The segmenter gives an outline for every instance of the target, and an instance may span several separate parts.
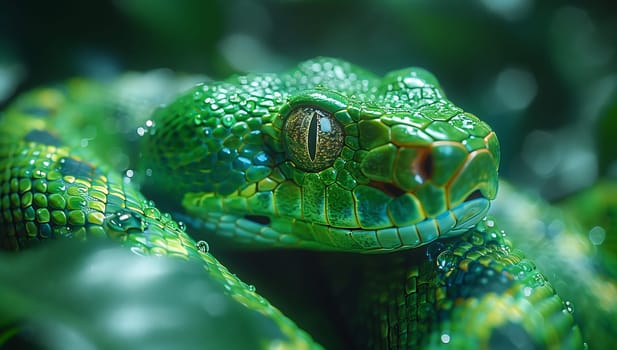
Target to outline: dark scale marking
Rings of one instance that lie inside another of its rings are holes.
[[[406,193],[405,192],[405,191],[399,187],[391,183],[371,180],[368,185],[377,188],[381,190],[385,193],[394,198],[398,197]]]
[[[23,139],[27,142],[34,142],[43,144],[58,147],[62,147],[63,143],[58,137],[50,133],[49,131],[43,130],[34,129],[29,132]]]
[[[64,176],[71,175],[69,176],[74,176],[77,178],[93,179],[96,169],[93,165],[73,158],[64,157],[60,159],[60,165],[59,172]]]
[[[428,180],[432,178],[433,174],[433,157],[432,153],[428,152],[425,152],[425,153],[421,160],[420,167],[420,175],[421,175],[423,179]]]
[[[446,279],[446,284],[449,286],[448,291],[448,296],[453,300],[460,298],[474,298],[481,299],[485,294],[492,293],[501,294],[511,287],[514,281],[508,275],[474,261],[470,263],[467,270],[455,269]]]
[[[529,334],[521,325],[512,322],[508,322],[492,331],[489,343],[490,344],[489,349],[508,349],[533,350],[538,348]]]
[[[485,197],[483,196],[480,190],[475,190],[464,200],[465,202],[473,200],[474,199],[481,198]]]
[[[256,215],[245,215],[244,218],[253,222],[264,225],[269,225],[270,223],[270,218],[266,216]]]

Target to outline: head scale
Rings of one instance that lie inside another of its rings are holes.
[[[182,201],[188,212],[201,218],[208,229],[243,242],[325,249],[372,251],[396,250],[416,247],[439,238],[459,234],[467,230],[483,217],[496,193],[499,145],[495,134],[484,122],[457,107],[446,99],[435,78],[424,70],[413,68],[389,73],[382,79],[342,61],[330,59],[317,59],[302,64],[289,74],[236,77],[227,82],[201,86],[158,113],[155,145],[161,160],[157,163],[168,172],[179,174],[173,183],[184,182],[190,185]]]

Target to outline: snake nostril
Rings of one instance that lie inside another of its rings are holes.
[[[420,159],[419,164],[418,171],[420,176],[425,180],[431,179],[433,174],[433,167],[434,163],[433,160],[433,156],[431,152],[424,152],[422,158]]]

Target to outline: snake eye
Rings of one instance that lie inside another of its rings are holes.
[[[335,119],[331,113],[315,107],[309,106],[302,106],[291,111],[287,117],[286,121],[283,128],[285,147],[288,159],[292,160],[298,168],[308,171],[315,172],[325,169],[331,165],[340,153],[344,142],[344,134],[342,125]]]

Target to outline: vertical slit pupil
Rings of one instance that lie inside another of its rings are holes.
[[[317,147],[318,127],[318,114],[314,111],[313,111],[310,122],[309,126],[308,135],[308,151],[310,160],[313,161],[315,160],[316,151]]]

